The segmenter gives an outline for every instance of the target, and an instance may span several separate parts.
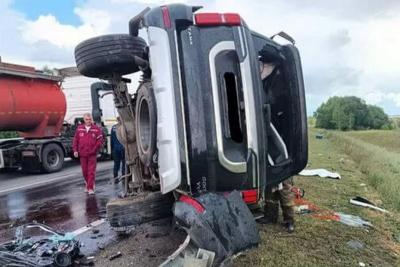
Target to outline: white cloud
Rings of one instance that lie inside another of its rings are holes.
[[[32,21],[27,21],[20,27],[24,41],[29,44],[34,44],[40,41],[46,41],[60,48],[73,48],[82,40],[96,35],[104,33],[109,25],[109,19],[106,14],[99,12],[92,13],[82,10],[78,10],[78,14],[83,15],[85,23],[77,27],[70,25],[63,25],[52,15],[39,16],[38,20]],[[95,21],[97,17],[101,23],[94,24],[90,22]]]
[[[394,101],[397,106],[400,107],[400,92],[392,92],[388,94],[387,95],[386,99],[389,100],[390,100]]]

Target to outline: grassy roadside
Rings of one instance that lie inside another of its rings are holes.
[[[352,132],[348,133],[342,132],[328,132],[331,141],[341,149],[345,153],[354,160],[361,171],[368,179],[369,184],[378,190],[382,196],[385,205],[400,212],[400,134],[395,131],[373,131],[369,132],[365,131],[360,133]]]
[[[260,231],[262,238],[262,242],[257,249],[250,250],[235,259],[233,266],[359,266],[360,261],[368,266],[400,266],[400,243],[393,237],[400,234],[400,217],[398,212],[393,209],[395,205],[388,201],[386,194],[378,193],[369,177],[365,172],[359,161],[353,161],[354,152],[350,155],[343,149],[349,145],[346,141],[342,141],[340,137],[329,133],[327,138],[320,140],[315,138],[316,131],[311,129],[309,143],[310,147],[309,164],[308,168],[323,168],[339,172],[342,176],[342,180],[337,180],[315,177],[295,177],[295,184],[306,191],[305,198],[322,208],[359,216],[373,224],[375,228],[363,229],[347,226],[338,222],[315,219],[309,215],[296,215],[296,233],[288,234],[279,226],[260,226]],[[365,197],[391,210],[391,214],[384,214],[364,208],[354,206],[349,203],[349,199],[357,195]],[[360,242],[365,246],[361,249],[355,250],[346,244],[349,240],[355,240]],[[357,146],[353,146],[353,151],[357,150]]]
[[[341,132],[346,136],[353,137],[361,141],[381,147],[387,150],[392,152],[396,152],[400,153],[400,130],[369,130],[367,131],[359,131]]]

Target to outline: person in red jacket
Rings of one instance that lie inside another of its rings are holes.
[[[74,157],[78,158],[79,156],[81,165],[83,177],[84,177],[86,186],[84,191],[90,194],[94,194],[95,184],[95,179],[97,159],[97,154],[101,148],[103,144],[103,134],[102,129],[93,123],[92,117],[90,113],[87,113],[83,115],[84,123],[79,125],[76,130],[73,142]]]

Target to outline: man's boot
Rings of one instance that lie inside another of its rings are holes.
[[[290,221],[291,222],[285,222],[284,225],[285,228],[288,233],[293,233],[295,229],[294,226],[294,222]]]
[[[273,200],[269,201],[266,201],[266,203],[264,209],[264,217],[261,218],[257,220],[258,223],[263,224],[276,224],[278,220],[279,212],[279,203],[276,201],[271,201]]]

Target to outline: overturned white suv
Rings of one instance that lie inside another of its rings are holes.
[[[303,169],[307,162],[307,125],[303,79],[299,53],[292,40],[287,34],[281,33],[292,44],[281,45],[269,38],[252,31],[238,14],[204,13],[196,12],[200,8],[179,4],[174,4],[145,10],[131,20],[129,24],[129,34],[106,35],[86,40],[77,46],[75,52],[77,67],[83,75],[105,79],[109,83],[95,85],[113,90],[116,107],[123,123],[118,135],[126,147],[129,175],[126,190],[127,195],[139,195],[147,190],[154,190],[166,194],[173,191],[176,200],[182,200],[188,204],[204,206],[201,196],[207,193],[223,193],[237,190],[246,204],[257,205],[263,199],[265,186],[279,183]],[[143,73],[136,95],[129,95],[126,84],[129,80],[122,76],[139,71]],[[153,215],[168,214],[165,208],[153,208]],[[111,220],[115,227],[126,225],[120,215],[118,220]],[[147,41],[138,36],[139,30],[145,31]],[[120,208],[120,214],[127,214],[126,209]]]

